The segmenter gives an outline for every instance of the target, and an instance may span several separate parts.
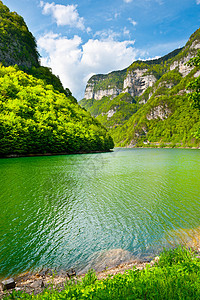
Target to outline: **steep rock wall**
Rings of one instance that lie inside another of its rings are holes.
[[[176,60],[171,64],[170,69],[171,70],[173,70],[177,68],[180,73],[181,73],[183,77],[187,76],[191,71],[194,68],[188,65],[187,64],[190,59],[196,55],[197,50],[199,50],[200,48],[200,42],[197,40],[195,40],[191,45],[189,48],[189,50],[186,56],[181,58],[180,60]]]
[[[86,87],[85,92],[84,98],[87,99],[93,99],[100,100],[105,96],[110,96],[111,98],[112,99],[119,95],[122,91],[123,90],[116,87],[114,88],[100,89],[96,91],[95,92],[95,88],[94,90],[95,84],[93,83],[88,83]]]
[[[142,95],[145,90],[149,87],[152,87],[153,85],[157,80],[155,76],[151,74],[146,74],[148,70],[146,69],[137,69],[133,71],[132,71],[127,74],[127,76],[124,81],[124,92],[126,92],[130,93],[133,97]]]
[[[123,88],[120,88],[116,86],[114,87],[106,87],[105,89],[101,88],[97,90],[95,90],[95,85],[96,85],[95,81],[91,82],[88,82],[87,86],[86,86],[84,98],[87,99],[93,99],[100,100],[105,96],[110,96],[111,98],[112,99],[119,95],[120,93],[125,92],[123,93],[128,92],[131,96],[136,97],[134,96],[139,96],[149,87],[153,86],[153,85],[157,80],[155,76],[151,74],[146,74],[148,70],[146,69],[136,69],[136,70],[129,72],[128,73],[123,82]]]

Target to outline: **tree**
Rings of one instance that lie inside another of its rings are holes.
[[[190,102],[192,107],[195,108],[199,109],[200,112],[200,76],[197,77],[197,78],[189,83],[186,88],[191,91],[193,91],[188,94],[188,99]],[[194,66],[198,68],[199,70],[200,66],[200,50],[198,50],[196,57],[192,58],[188,63],[189,66]],[[196,138],[200,138],[200,128],[198,128],[198,129],[194,134],[194,135]]]
[[[200,110],[200,76],[194,80],[190,82],[187,86],[187,90],[191,91],[193,91],[188,94],[188,99],[190,102],[192,106],[192,107],[197,108]],[[198,68],[200,68],[200,50],[198,50],[197,56],[191,59],[190,60],[188,63],[189,66],[194,66]]]

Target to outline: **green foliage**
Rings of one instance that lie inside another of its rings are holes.
[[[168,68],[169,62],[173,58],[183,49],[181,48],[179,49],[177,49],[166,55],[158,59],[145,61],[139,61],[133,62],[127,70],[127,74],[131,72],[133,72],[137,69],[147,69],[146,73],[144,74],[147,75],[152,74],[153,75],[158,79],[166,72]]]
[[[96,103],[97,100],[93,99],[81,99],[83,100],[79,101],[79,105],[91,113],[90,108],[94,105],[92,104]]]
[[[197,133],[200,125],[200,116],[197,109],[192,108],[185,92],[185,89],[189,82],[193,82],[193,75],[198,70],[194,69],[189,75],[183,78],[181,76],[176,70],[168,72],[162,76],[160,80],[155,83],[154,87],[148,89],[137,101],[143,100],[145,95],[147,100],[149,92],[153,93],[151,98],[133,115],[123,125],[110,130],[110,132],[117,146],[125,146],[129,144],[143,147],[159,145],[170,147],[179,146],[186,147],[194,146],[198,147],[200,143],[199,137]]]
[[[182,80],[182,76],[181,75],[178,71],[174,70],[173,71],[169,71],[164,74],[163,75],[161,79],[156,82],[155,86],[159,86],[160,84],[164,83],[164,85],[169,84],[176,85]]]
[[[170,71],[170,67],[173,63],[183,59],[189,54],[194,56],[195,50],[194,45],[200,41],[200,29],[198,29],[191,37],[185,47],[174,51],[168,55],[157,60],[145,61],[135,61],[127,70],[127,72],[133,72],[137,69],[142,69],[147,71],[144,75],[153,74],[157,79],[153,86],[147,88],[141,96],[137,97],[128,103],[124,102],[123,98],[125,94],[122,93],[117,97],[112,100],[104,97],[102,100],[84,100],[83,105],[94,116],[103,124],[107,127],[114,140],[116,146],[126,146],[128,145],[140,147],[200,147],[200,115],[198,110],[200,109],[200,77],[194,79],[194,76],[199,69],[200,63],[200,50],[197,56],[190,60],[189,65],[194,66],[193,70],[184,78],[179,72],[178,67]],[[113,109],[113,114],[110,118],[107,113]],[[186,93],[186,87],[191,93]],[[117,100],[122,96],[122,101]]]
[[[188,95],[188,98],[193,107],[196,108],[200,109],[200,76],[188,84],[187,88],[192,90],[193,92]]]
[[[102,113],[106,113],[107,109],[107,105],[109,104],[110,100],[110,98],[105,96],[100,100],[90,99],[86,100],[84,99],[80,101],[79,100],[79,104],[90,112],[92,116],[96,117]]]
[[[187,85],[187,89],[191,91],[191,90],[193,91],[188,94],[188,99],[191,104],[191,105],[193,108],[197,108],[200,112],[200,76],[197,77],[197,78],[193,80]],[[198,52],[196,56],[190,60],[188,64],[191,66],[195,66],[199,71],[200,67],[200,50],[198,50]],[[194,137],[196,138],[200,138],[200,125],[194,133]]]
[[[194,108],[198,108],[200,111],[200,76],[190,82],[187,86],[188,91],[189,90],[192,90],[192,92],[188,94],[188,98],[191,104]],[[191,66],[194,66],[198,68],[199,71],[200,67],[200,50],[199,50],[196,56],[190,60],[188,64]]]
[[[64,93],[70,100],[77,103],[77,101],[72,95],[72,94],[69,89],[64,89],[62,84],[59,78],[53,74],[51,69],[47,67],[42,66],[38,67],[34,67],[33,65],[33,67],[29,69],[25,68],[24,69],[25,72],[39,79],[42,79],[47,85],[51,85],[53,86],[55,90],[59,91],[60,93]],[[23,68],[22,69],[23,71]]]
[[[76,284],[74,281],[67,281],[65,287],[62,291],[52,290],[46,290],[41,294],[36,296],[27,294],[20,292],[15,292],[9,296],[8,296],[3,299],[15,299],[19,298],[26,299],[108,299],[117,299],[121,300],[126,299],[151,299],[164,300],[175,299],[179,300],[188,299],[200,299],[200,261],[193,253],[183,248],[178,248],[178,249],[166,251],[162,253],[158,262],[152,267],[148,266],[144,269],[140,271],[134,268],[123,274],[118,274],[112,277],[110,276],[103,280],[97,280],[95,275],[91,270],[82,280],[78,280]]]
[[[110,132],[114,139],[116,144],[122,146],[129,144],[146,147],[146,142],[152,146],[156,143],[161,144],[165,144],[169,147],[175,145],[184,147],[187,146],[198,146],[200,142],[199,139],[194,138],[194,133],[200,125],[200,117],[198,111],[191,108],[186,95],[182,96],[176,95],[165,95],[157,97],[153,97],[144,105],[122,126],[117,127],[116,129]]]
[[[139,105],[135,102],[132,96],[128,93],[122,93],[119,95],[111,100],[110,97],[104,97],[100,100],[89,99],[89,100],[84,99],[79,102],[79,104],[92,114],[90,115],[97,117],[97,120],[102,123],[102,124],[108,128],[116,127],[116,126],[124,124],[124,122],[130,118],[138,109]]]
[[[40,153],[73,153],[97,151],[106,151],[113,148],[113,142],[106,130],[98,121],[93,119],[85,110],[81,109],[76,100],[72,95],[69,89],[64,89],[59,78],[52,74],[49,68],[39,66],[38,60],[39,56],[36,47],[35,39],[29,31],[22,17],[15,13],[10,12],[8,8],[0,1],[0,60],[5,66],[12,65],[16,66],[7,68],[0,66],[0,155]]]
[[[94,92],[103,89],[103,90],[115,88],[116,87],[122,90],[123,88],[123,84],[125,77],[126,73],[126,69],[119,71],[115,71],[110,73],[106,75],[101,74],[92,76],[88,82],[90,84],[94,84]]]
[[[18,65],[31,67],[31,65],[40,66],[38,61],[39,55],[37,49],[35,38],[33,36],[29,31],[22,17],[15,12],[10,12],[8,8],[0,1],[0,60],[5,66],[18,64]]]
[[[97,151],[106,151],[113,148],[113,142],[106,129],[96,120],[91,117],[89,113],[84,110],[70,98],[55,90],[52,85],[48,85],[42,80],[27,74],[15,67],[7,67],[0,66],[0,155],[16,154],[49,153],[73,153]]]

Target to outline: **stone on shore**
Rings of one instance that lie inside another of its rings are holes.
[[[76,276],[76,273],[74,269],[69,269],[71,270],[67,271],[67,276],[70,278]]]
[[[1,285],[2,287],[2,289],[3,291],[15,288],[16,284],[14,279],[12,278],[2,281]]]
[[[37,280],[30,285],[32,289],[33,288],[43,288],[44,287],[44,283],[43,280]]]

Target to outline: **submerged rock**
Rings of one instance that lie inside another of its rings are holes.
[[[89,269],[93,269],[98,272],[102,271],[108,268],[112,268],[124,263],[133,261],[136,259],[135,258],[129,251],[121,249],[109,249],[111,250],[98,252],[91,256],[88,263],[87,267],[82,270],[81,269],[81,273],[86,273]]]

